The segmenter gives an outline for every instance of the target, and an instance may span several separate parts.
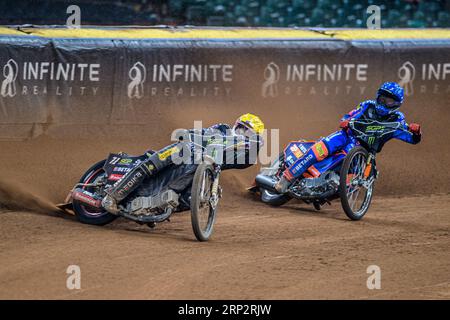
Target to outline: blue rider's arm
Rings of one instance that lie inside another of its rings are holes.
[[[416,144],[420,142],[421,138],[421,136],[420,135],[416,135],[408,131],[409,127],[405,120],[405,117],[403,113],[399,112],[397,112],[398,120],[401,124],[403,129],[399,129],[395,131],[392,137],[393,138],[412,144]]]
[[[416,144],[420,141],[415,140],[413,136],[415,136],[410,132],[404,131],[399,129],[393,134],[393,138],[406,142],[412,144]]]

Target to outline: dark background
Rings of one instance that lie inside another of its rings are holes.
[[[288,27],[366,27],[367,14],[365,9],[372,4],[380,6],[382,19],[381,28],[420,28],[439,27],[444,28],[450,26],[450,0],[313,0],[309,1],[295,0],[123,0],[119,1],[95,0],[79,0],[75,1],[59,0],[24,0],[18,1],[0,0],[0,25],[21,24],[56,24],[61,25],[66,23],[67,15],[66,10],[69,5],[74,4],[79,6],[81,10],[81,25],[173,25],[232,26]]]

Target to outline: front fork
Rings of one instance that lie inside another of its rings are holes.
[[[211,194],[211,198],[209,199],[210,203],[214,209],[217,205],[219,200],[222,196],[222,190],[219,184],[220,170],[221,172],[220,166],[216,166],[216,168],[214,176],[215,176],[212,187]]]
[[[375,156],[373,153],[369,153],[369,154],[364,172],[363,179],[364,177],[363,184],[366,188],[370,187],[373,183],[378,177],[378,173],[379,173],[376,167]]]

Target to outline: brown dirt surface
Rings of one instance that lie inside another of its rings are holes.
[[[397,151],[396,160],[380,157],[381,177],[377,184],[373,203],[366,217],[360,222],[348,221],[338,201],[318,212],[310,206],[293,201],[280,208],[268,207],[244,191],[259,168],[255,167],[240,171],[223,172],[224,197],[221,201],[214,235],[211,241],[204,243],[195,242],[188,213],[181,213],[153,229],[120,219],[105,227],[97,227],[80,224],[71,216],[55,212],[54,204],[62,202],[68,191],[90,165],[103,158],[110,152],[124,151],[140,154],[150,146],[158,148],[167,144],[170,131],[163,129],[156,140],[145,136],[123,139],[63,139],[40,137],[28,141],[1,142],[0,217],[0,299],[81,299],[119,298],[124,299],[243,299],[385,298],[450,299],[449,232],[450,226],[448,182],[441,177],[437,185],[426,188],[414,177],[423,159],[410,157]],[[382,272],[382,290],[368,290],[366,286],[368,265],[378,265]],[[81,290],[67,290],[68,265],[79,265],[81,269]],[[426,149],[404,146],[420,155]],[[386,155],[396,148],[385,148]],[[411,165],[403,171],[406,162]],[[434,175],[439,168],[433,167]]]
[[[105,227],[84,226],[73,219],[19,211],[5,211],[0,214],[0,299],[33,299],[37,298],[64,299],[281,299],[329,299],[333,298],[356,299],[450,299],[449,260],[450,198],[447,194],[427,197],[376,197],[368,214],[361,222],[348,221],[337,203],[318,212],[308,206],[292,202],[280,208],[272,208],[249,198],[226,198],[222,201],[213,239],[205,243],[196,242],[191,229],[189,214],[177,214],[168,222],[158,225],[154,230],[121,219]],[[78,265],[81,269],[81,290],[66,289],[66,270],[69,265]],[[381,269],[381,290],[368,290],[366,269],[369,265],[378,265]]]

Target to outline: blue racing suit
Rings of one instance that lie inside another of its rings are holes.
[[[308,151],[288,168],[283,173],[284,177],[290,181],[301,176],[307,169],[316,163],[325,159],[330,155],[345,149],[347,145],[356,141],[351,130],[348,128],[337,131],[315,143]],[[376,100],[368,100],[361,103],[353,110],[344,116],[341,121],[354,119],[367,120],[374,120],[386,122],[400,122],[405,130],[408,130],[408,124],[406,123],[404,114],[398,111],[384,117],[379,116],[375,111]],[[382,146],[388,141],[393,138],[398,139],[413,144],[419,143],[421,139],[421,135],[398,129],[390,135],[384,136],[379,148],[377,152],[381,151]]]

